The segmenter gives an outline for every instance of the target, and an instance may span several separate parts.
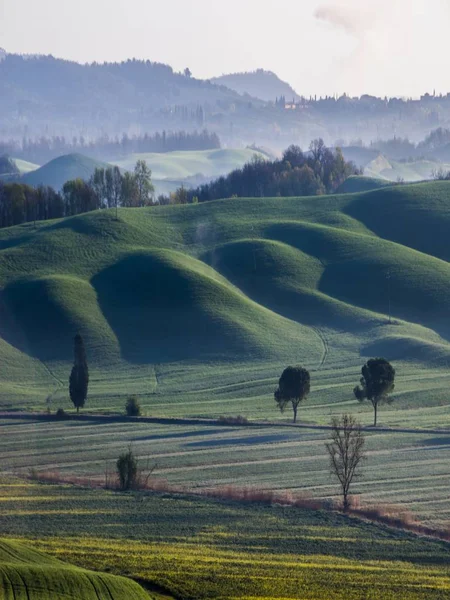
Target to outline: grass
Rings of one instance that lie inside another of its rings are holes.
[[[75,567],[30,548],[19,541],[0,539],[0,589],[4,600],[69,600],[75,598],[79,600],[122,600],[126,598],[132,600],[143,600],[149,597],[140,586],[129,580],[108,574],[101,574]]]
[[[159,494],[138,496],[70,487],[46,486],[4,480],[1,489],[4,534],[13,539],[26,539],[26,544],[82,567],[87,564],[97,569],[130,576],[156,587],[160,586],[177,598],[290,598],[326,599],[369,598],[442,599],[448,597],[450,588],[449,545],[333,513],[281,506],[243,505],[232,502]]]
[[[338,193],[358,193],[386,187],[392,185],[392,182],[382,178],[365,176],[363,175],[356,175],[348,177],[345,181],[338,189]]]

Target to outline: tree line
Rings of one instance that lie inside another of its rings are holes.
[[[200,202],[233,197],[265,197],[310,196],[334,193],[349,176],[362,173],[353,163],[345,161],[341,148],[329,149],[321,138],[311,142],[308,152],[303,152],[299,146],[291,145],[284,153],[280,160],[268,161],[256,155],[251,162],[225,176],[194,189],[180,188],[169,196],[161,198],[161,203],[170,204]]]
[[[107,134],[92,140],[85,139],[83,135],[73,137],[69,139],[63,136],[43,137],[35,139],[25,138],[20,142],[13,140],[0,142],[0,156],[7,155],[39,164],[43,164],[63,154],[78,152],[97,158],[115,159],[134,153],[165,153],[175,151],[196,151],[220,149],[222,145],[217,134],[205,130],[192,132],[182,131],[165,131],[150,134],[129,135],[125,132],[120,136],[111,137]],[[199,106],[196,111],[199,120],[203,118],[203,109]]]
[[[135,166],[134,171],[122,174],[118,166],[96,169],[89,181],[85,181],[81,179],[70,180],[65,183],[61,192],[57,192],[49,186],[41,186],[34,188],[25,184],[15,183],[0,183],[0,228],[7,227],[24,223],[65,217],[105,208],[116,208],[116,217],[118,206],[129,207],[138,207],[149,206],[154,203],[154,189],[151,179],[151,171],[145,161],[138,161]]]

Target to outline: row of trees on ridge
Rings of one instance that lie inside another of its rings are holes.
[[[164,153],[176,151],[199,151],[217,149],[221,149],[221,143],[217,134],[205,130],[192,132],[182,131],[162,131],[162,133],[129,135],[125,132],[120,136],[112,137],[106,134],[93,140],[88,140],[82,135],[68,139],[64,136],[42,137],[34,139],[24,137],[21,142],[14,140],[0,141],[0,156],[7,155],[26,160],[40,165],[62,155],[77,152],[104,160],[106,156],[109,160],[137,153]],[[201,106],[196,111],[202,111]],[[203,119],[202,114],[198,117]]]

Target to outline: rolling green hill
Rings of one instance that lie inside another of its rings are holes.
[[[96,168],[104,168],[110,165],[106,164],[81,154],[67,154],[59,157],[34,170],[29,168],[21,178],[21,182],[25,183],[32,186],[44,185],[53,187],[56,190],[60,190],[66,181],[78,178],[88,180],[94,172]]]
[[[319,381],[351,369],[354,383],[363,360],[378,353],[405,365],[398,373],[406,378],[411,371],[436,369],[436,392],[422,399],[418,388],[405,397],[405,402],[438,403],[441,377],[450,360],[450,328],[448,324],[450,271],[447,239],[450,210],[450,183],[441,182],[380,189],[365,193],[308,198],[238,199],[195,205],[120,210],[117,222],[112,211],[102,211],[57,221],[17,227],[0,231],[0,320],[1,400],[3,407],[42,406],[49,393],[67,407],[67,380],[72,354],[72,336],[79,330],[85,338],[91,372],[90,407],[102,410],[114,409],[127,393],[140,393],[153,411],[174,410],[180,394],[197,393],[197,401],[208,398],[207,414],[220,414],[234,409],[232,403],[221,403],[214,381],[224,377],[242,379],[232,398],[237,402],[240,394],[267,399],[283,365],[289,362],[303,362]],[[348,395],[343,386],[336,395],[322,391],[321,401],[338,406]],[[195,404],[188,402],[177,409],[184,414],[198,414]],[[393,322],[388,322],[389,296]]]
[[[0,540],[0,595],[6,600],[87,600],[145,600],[148,596],[141,587],[132,581],[119,577],[101,573],[97,573],[74,567],[26,546],[19,542],[11,540]]]
[[[358,175],[355,176],[351,176],[345,180],[343,184],[338,188],[337,193],[343,194],[344,193],[357,193],[370,191],[391,185],[393,183],[384,179]]]
[[[116,163],[122,168],[132,170],[137,160],[145,160],[151,169],[153,178],[157,180],[181,180],[198,175],[205,177],[215,177],[226,174],[234,169],[242,167],[245,163],[250,161],[255,154],[265,156],[248,147],[247,149],[223,149],[200,151],[193,151],[161,153],[134,154]]]
[[[13,160],[14,165],[20,172],[20,181],[32,186],[47,185],[59,191],[67,180],[79,178],[88,180],[97,168],[106,168],[112,164],[116,164],[123,170],[133,170],[138,160],[145,160],[148,164],[152,171],[152,178],[156,195],[163,194],[168,194],[182,186],[198,185],[205,180],[225,174],[248,163],[255,154],[262,157],[266,155],[251,149],[225,149],[202,151],[186,151],[180,152],[132,154],[123,159],[109,163],[100,161],[81,154],[70,154],[61,156],[40,167],[24,161]],[[9,174],[8,179],[13,180],[13,176]],[[19,179],[19,172],[15,178]]]
[[[364,166],[364,174],[368,177],[379,179],[384,179],[391,182],[395,182],[401,180],[408,182],[416,182],[433,179],[433,172],[441,169],[445,172],[450,171],[450,165],[430,160],[420,159],[409,161],[396,161],[381,155],[376,158]]]

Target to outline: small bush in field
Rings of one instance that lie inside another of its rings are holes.
[[[248,425],[249,423],[248,419],[245,417],[240,415],[235,417],[231,416],[222,416],[217,419],[218,424],[229,425]]]
[[[127,416],[132,417],[142,416],[141,415],[141,409],[140,405],[136,396],[130,396],[127,401],[126,406],[126,412]]]
[[[138,460],[134,455],[130,446],[128,451],[120,455],[116,464],[119,481],[120,489],[124,491],[137,488],[136,487],[138,472]]]
[[[56,418],[60,419],[64,419],[67,418],[67,414],[64,410],[64,409],[60,407],[60,408],[57,409],[56,414]]]

